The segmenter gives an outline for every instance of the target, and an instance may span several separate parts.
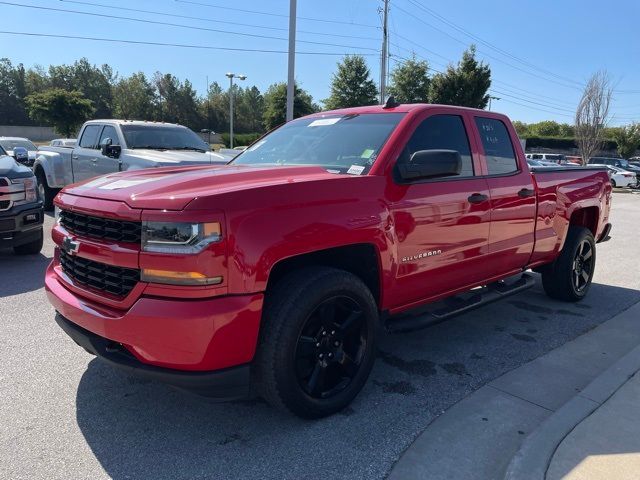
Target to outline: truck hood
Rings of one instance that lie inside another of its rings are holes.
[[[309,166],[266,167],[229,165],[225,166],[166,168],[148,169],[110,174],[66,187],[63,192],[71,195],[124,202],[132,208],[153,209],[182,210],[194,199],[233,191],[246,190],[280,184],[335,178],[336,176],[319,167]]]
[[[151,162],[156,166],[178,166],[195,165],[218,164],[225,164],[230,161],[233,157],[213,152],[206,152],[171,150],[133,149],[128,149],[126,152],[127,157],[131,159],[138,159],[144,161]]]
[[[33,176],[33,173],[31,169],[27,167],[16,162],[13,157],[9,156],[4,156],[0,155],[0,177],[5,177],[10,179],[23,178],[27,178]]]

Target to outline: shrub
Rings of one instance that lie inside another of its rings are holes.
[[[259,133],[239,134],[234,134],[234,146],[247,146],[254,142],[264,134]],[[226,147],[230,147],[230,137],[229,133],[221,133],[222,141]]]

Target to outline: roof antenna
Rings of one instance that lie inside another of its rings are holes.
[[[387,109],[394,108],[400,106],[400,104],[396,102],[394,96],[389,96],[383,108],[383,109]]]

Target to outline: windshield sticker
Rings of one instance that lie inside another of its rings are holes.
[[[308,127],[325,126],[332,125],[340,121],[341,117],[336,117],[338,118],[328,118],[315,120],[308,125]]]
[[[335,174],[339,174],[340,172],[339,170],[331,169],[327,169],[325,170],[329,173]]]
[[[361,158],[365,159],[369,159],[373,154],[374,153],[374,149],[365,149],[362,154],[361,157]]]
[[[364,166],[356,165],[350,165],[352,166],[348,169],[347,174],[357,175],[361,175],[365,168]]]

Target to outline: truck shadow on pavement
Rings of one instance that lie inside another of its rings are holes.
[[[46,269],[52,259],[46,256],[41,253],[36,255],[15,255],[12,250],[0,249],[0,298],[38,290],[44,286],[44,278]]]
[[[528,291],[419,332],[381,336],[379,357],[368,383],[352,405],[340,414],[318,421],[305,421],[274,409],[259,399],[223,404],[216,404],[153,382],[129,376],[92,357],[77,389],[76,420],[89,446],[108,475],[115,479],[136,478],[324,478],[384,478],[399,456],[426,426],[446,409],[491,380],[569,341],[602,323],[640,300],[640,291],[594,283],[589,298],[578,304],[555,302],[547,298],[539,285]]]

